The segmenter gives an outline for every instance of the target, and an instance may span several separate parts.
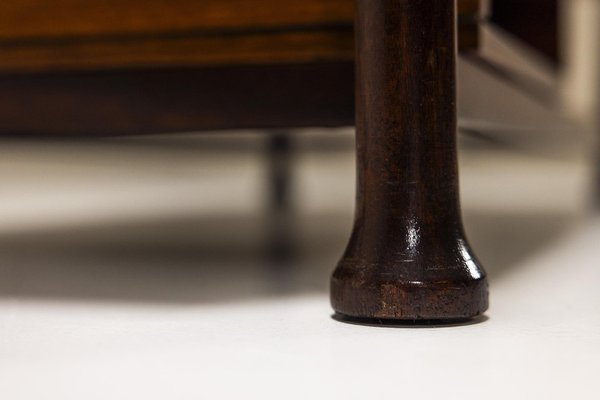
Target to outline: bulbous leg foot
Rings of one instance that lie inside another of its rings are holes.
[[[466,320],[481,315],[488,307],[488,287],[486,277],[458,277],[452,281],[444,281],[414,282],[392,277],[379,271],[377,267],[366,268],[359,263],[343,260],[334,273],[331,282],[331,302],[334,310],[343,316],[358,319],[404,320],[411,321],[439,320],[443,321]]]

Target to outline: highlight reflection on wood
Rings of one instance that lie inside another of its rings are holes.
[[[468,245],[463,232],[459,203],[456,145],[456,53],[454,37],[455,19],[454,0],[357,0],[357,71],[356,106],[357,118],[358,185],[355,225],[348,247],[331,279],[331,301],[335,311],[345,317],[365,319],[400,320],[446,320],[471,318],[484,312],[488,305],[487,278]]]

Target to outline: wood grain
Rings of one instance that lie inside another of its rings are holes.
[[[349,244],[331,279],[331,300],[334,310],[344,317],[370,322],[374,320],[450,320],[470,318],[482,313],[488,308],[486,275],[474,256],[464,236],[460,214],[456,143],[456,61],[454,0],[357,0],[357,76],[356,99],[357,161],[357,198],[354,228]]]
[[[72,70],[87,70],[137,68],[150,67],[154,68],[196,66],[309,63],[325,61],[345,61],[352,60],[354,51],[352,29],[341,29],[295,32],[285,32],[274,34],[253,34],[210,36],[208,35],[126,40],[122,39],[81,42],[75,41],[57,41],[48,45],[26,46],[0,46],[0,71],[9,72],[26,72]]]
[[[279,28],[301,25],[318,26],[344,24],[353,24],[354,12],[353,0],[199,0],[60,0],[1,0],[0,5],[0,39],[14,39],[74,36],[78,37],[111,35],[142,34],[162,32],[243,30]],[[459,13],[471,13],[477,10],[479,0],[459,0]]]
[[[283,1],[263,0],[62,0],[1,0],[0,5],[0,39],[11,39],[62,37],[76,37],[158,33],[162,32],[248,30],[279,28],[301,25],[318,26],[353,23],[353,0],[287,0]]]
[[[304,63],[319,61],[345,61],[353,58],[353,0],[286,0],[282,3],[269,0],[205,0],[201,1],[181,0],[134,0],[130,1],[104,0],[3,0],[0,4],[0,72],[25,72],[195,66]],[[477,0],[461,0],[460,47],[463,51],[477,47],[477,29],[473,16],[477,9]]]

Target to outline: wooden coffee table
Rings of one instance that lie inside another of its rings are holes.
[[[458,196],[456,150],[456,15],[455,0],[357,0],[355,8],[351,0],[201,0],[130,0],[3,0],[0,9],[0,133],[14,135],[52,135],[69,136],[112,135],[226,129],[349,125],[357,121],[358,195],[355,227],[347,250],[332,278],[332,306],[342,318],[366,320],[453,320],[475,317],[487,309],[487,286],[485,274],[466,242],[461,224]],[[462,0],[458,2],[460,49],[467,52],[477,47],[477,0]]]

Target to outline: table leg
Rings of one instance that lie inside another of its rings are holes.
[[[354,229],[348,246],[331,279],[331,300],[333,308],[341,316],[362,319],[401,320],[451,320],[471,318],[484,312],[489,304],[486,276],[465,240],[460,213],[456,145],[456,13],[454,0],[356,0],[357,84],[357,201]]]

